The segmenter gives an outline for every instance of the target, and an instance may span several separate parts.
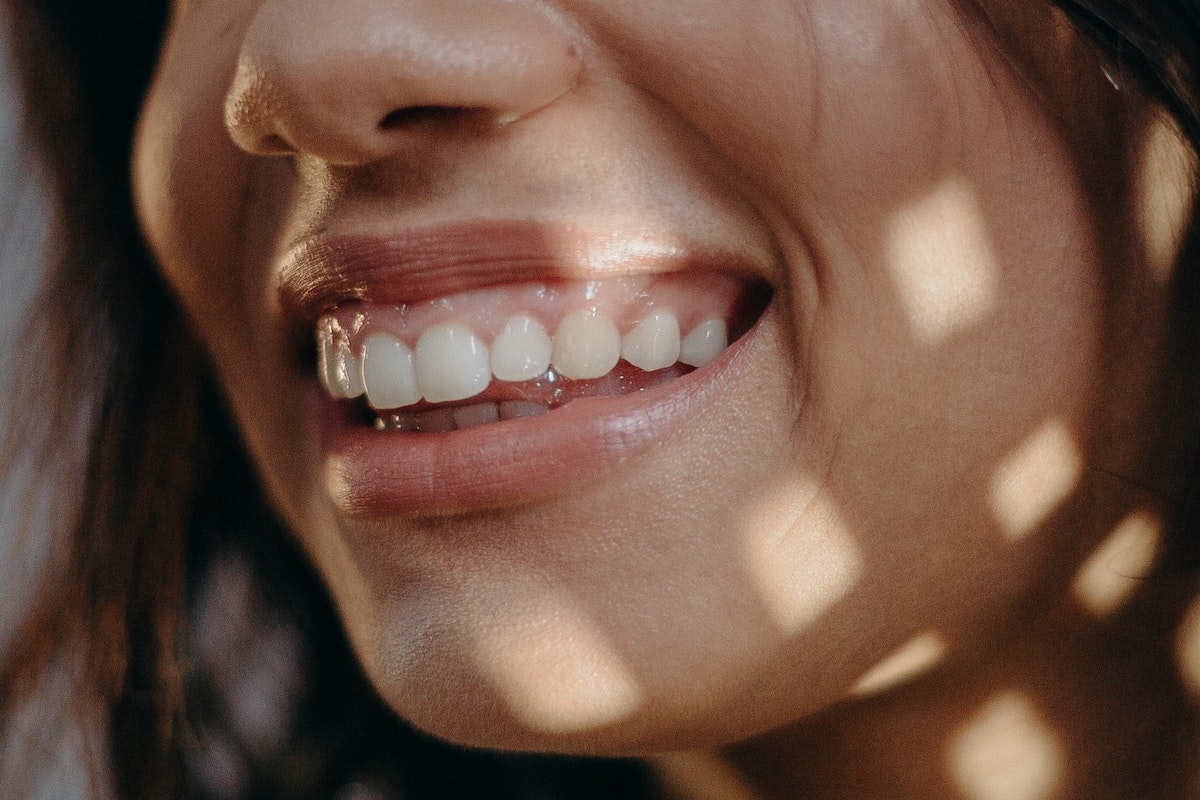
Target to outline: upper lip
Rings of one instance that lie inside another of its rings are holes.
[[[526,221],[479,220],[408,229],[384,234],[324,233],[303,239],[289,249],[281,261],[278,291],[282,306],[288,315],[310,323],[343,302],[358,301],[377,304],[406,304],[507,283],[598,279],[608,276],[637,273],[712,270],[752,275],[761,273],[745,254],[696,247],[685,242],[625,235],[597,233],[568,225]]]

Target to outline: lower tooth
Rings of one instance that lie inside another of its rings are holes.
[[[488,402],[453,409],[453,418],[456,426],[460,429],[496,422],[500,420],[500,412],[495,403]]]
[[[450,432],[456,429],[453,413],[452,409],[435,409],[435,410],[414,414],[415,423],[414,430],[422,432]]]
[[[377,430],[416,431],[416,425],[415,414],[402,412],[401,413],[382,416],[376,418],[374,425]]]
[[[537,403],[522,401],[502,401],[498,407],[499,415],[502,420],[539,416],[549,412],[549,407]]]
[[[513,400],[496,403],[483,403],[450,409],[446,408],[423,412],[402,412],[378,415],[373,423],[377,431],[446,432],[488,424],[500,421],[540,416],[550,412],[550,408],[542,404],[528,401]]]

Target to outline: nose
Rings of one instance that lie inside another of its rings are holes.
[[[560,25],[523,0],[263,0],[246,30],[234,79],[225,101],[225,123],[236,145],[253,154],[304,153],[335,164],[357,165],[382,159],[429,133],[431,123],[470,116],[498,126],[512,122],[548,106],[575,87],[582,66],[578,48]]]

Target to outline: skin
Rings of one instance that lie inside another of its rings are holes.
[[[610,754],[708,750],[709,759],[666,768],[669,775],[725,769],[764,796],[871,796],[876,779],[894,796],[968,796],[949,743],[992,697],[1017,692],[1046,730],[1067,731],[1072,770],[1083,776],[1104,719],[1130,719],[1139,692],[1178,686],[1167,659],[1133,655],[1106,679],[1136,688],[1128,704],[1095,710],[1106,690],[1091,660],[1062,655],[1064,640],[1083,653],[1140,629],[1154,603],[1096,626],[1070,597],[1071,580],[1087,556],[1131,510],[1155,507],[1141,466],[1154,441],[1148,411],[1162,334],[1163,284],[1126,202],[1145,109],[1116,93],[1050,10],[989,3],[995,30],[941,0],[680,3],[482,0],[462,5],[408,0],[200,0],[179,3],[136,139],[135,189],[145,233],[206,346],[269,495],[324,575],[367,673],[397,712],[442,737],[488,747]],[[338,505],[308,398],[316,370],[297,355],[312,334],[285,315],[275,295],[280,253],[298,234],[328,225],[396,226],[512,216],[592,225],[619,239],[645,232],[700,241],[744,253],[775,296],[750,345],[728,369],[704,414],[622,466],[545,500],[466,513],[363,518]],[[863,698],[854,689],[884,658],[921,636],[936,643],[919,679]],[[485,124],[451,115],[380,132],[384,116],[418,106],[482,108]]]

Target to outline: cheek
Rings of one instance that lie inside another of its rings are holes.
[[[568,621],[548,633],[530,626],[529,640],[562,634],[576,663],[608,665],[623,648],[610,711],[629,713],[628,674],[650,696],[675,709],[713,705],[709,723],[743,707],[745,731],[836,698],[890,644],[873,640],[881,629],[897,641],[933,626],[950,639],[1033,580],[1034,551],[1020,548],[1070,487],[1071,473],[1015,516],[1004,509],[1014,456],[1066,467],[1086,421],[1088,388],[1094,376],[1098,316],[1087,225],[1065,156],[1041,116],[1014,87],[995,82],[948,15],[914,13],[907,4],[755,3],[736,11],[710,1],[685,4],[606,3],[593,14],[597,38],[617,53],[628,73],[651,77],[641,85],[694,125],[730,166],[729,180],[770,222],[789,265],[778,313],[787,332],[771,350],[771,369],[748,377],[744,402],[721,417],[750,441],[717,453],[688,452],[688,463],[722,465],[707,481],[680,475],[688,506],[716,511],[681,519],[664,509],[656,529],[641,510],[679,492],[619,484],[594,501],[599,511],[617,509],[623,523],[599,549],[590,538],[556,562],[586,565],[565,602],[561,586],[541,591],[525,561],[502,562],[486,553],[463,562],[487,567],[450,587],[426,585],[445,565],[432,563],[395,603],[353,599],[360,576],[331,580],[359,646],[380,684],[419,689],[396,706],[437,703],[447,663],[474,664],[458,689],[478,691],[480,663],[492,666],[498,704],[536,709],[531,726],[570,716],[593,671],[572,672],[547,694],[546,665],[529,660],[519,638],[493,636],[565,608]],[[301,394],[287,364],[266,276],[287,198],[282,162],[265,162],[256,175],[223,130],[221,110],[242,32],[219,17],[174,36],[139,130],[136,177],[140,215],[156,253],[220,366],[228,394],[267,479],[294,488],[309,485],[292,454],[316,449],[304,443],[277,453],[302,428],[268,392]],[[432,641],[418,619],[440,590],[460,606],[463,623],[416,681],[390,674]],[[418,549],[366,561],[370,584],[388,587],[420,561]],[[532,520],[524,536],[545,528],[546,541],[600,513],[576,497],[564,522]],[[335,530],[313,512],[299,528]],[[612,552],[627,556],[628,571],[614,573]],[[381,615],[395,628],[379,634],[373,629]],[[483,548],[489,537],[473,537],[463,548]],[[681,470],[663,456],[662,475]],[[502,605],[512,586],[521,604]]]
[[[656,61],[643,72],[739,169],[778,237],[789,264],[785,293],[793,328],[792,368],[812,440],[798,468],[818,477],[845,530],[862,547],[863,584],[886,585],[896,630],[918,619],[941,619],[946,629],[962,631],[973,615],[991,613],[1044,577],[1040,559],[1057,541],[1045,526],[1079,481],[1099,384],[1102,301],[1094,228],[1072,158],[1046,109],[948,6],[934,3],[852,4],[815,2],[796,8],[756,3],[698,63],[665,37],[635,56]],[[881,611],[863,607],[864,620]]]
[[[718,23],[729,12],[711,3],[692,2],[682,23],[650,7],[606,3],[601,28],[658,93],[690,120],[741,174],[735,174],[775,230],[789,268],[785,290],[792,313],[793,361],[814,416],[853,427],[860,440],[853,452],[868,462],[897,462],[889,485],[904,486],[915,464],[933,485],[970,475],[977,482],[1045,419],[1060,417],[1081,426],[1096,364],[1100,303],[1094,233],[1072,159],[1043,106],[948,2],[845,3],[820,1],[806,4],[760,3]],[[697,32],[721,29],[715,42]],[[705,59],[693,58],[702,41]]]
[[[135,140],[133,182],[139,218],[166,277],[172,283],[207,340],[220,344],[219,326],[208,320],[224,322],[254,300],[247,268],[263,239],[249,230],[262,216],[262,200],[251,193],[251,162],[233,145],[223,125],[223,103],[237,54],[238,34],[221,14],[196,15],[178,14],[164,49],[156,78],[146,98]]]
[[[291,170],[284,159],[251,159],[234,146],[223,124],[223,103],[236,61],[240,32],[231,11],[218,8],[207,14],[179,13],[165,47],[156,77],[145,101],[134,144],[133,186],[139,220],[164,275],[173,288],[209,353],[236,420],[275,498],[282,499],[285,485],[298,485],[296,461],[279,452],[294,445],[303,410],[287,400],[301,393],[293,370],[295,354],[282,324],[269,267],[275,251],[290,198]]]
[[[606,3],[592,14],[601,43],[617,53],[626,77],[667,101],[743,172],[747,191],[786,209],[815,203],[849,212],[867,200],[910,195],[928,185],[929,174],[945,168],[947,137],[958,134],[957,125],[978,111],[958,72],[965,62],[979,63],[971,42],[965,41],[961,19],[948,2],[843,3],[826,0],[802,4],[772,0],[738,8],[705,0],[691,0],[682,11],[676,4]]]

